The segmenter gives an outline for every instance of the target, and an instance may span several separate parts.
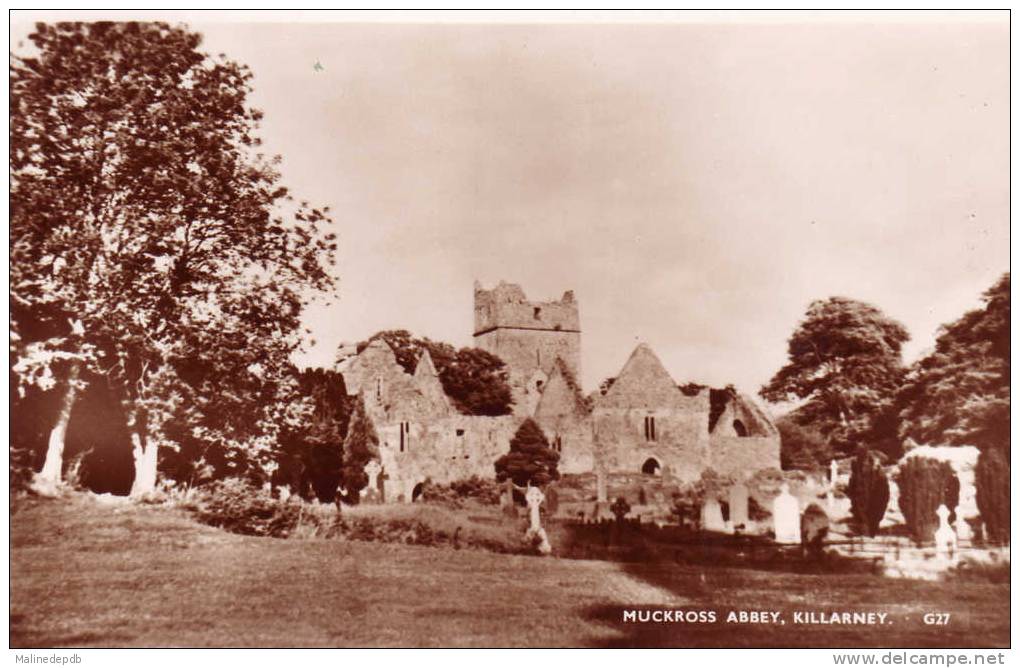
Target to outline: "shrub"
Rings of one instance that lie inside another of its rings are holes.
[[[880,462],[868,449],[862,447],[853,461],[848,491],[851,502],[851,512],[855,520],[867,535],[873,536],[878,532],[879,524],[884,516],[890,496],[889,484]]]
[[[501,482],[509,478],[517,485],[522,487],[530,484],[543,486],[559,478],[558,470],[559,454],[549,447],[549,443],[538,424],[532,418],[527,418],[518,429],[510,443],[510,452],[500,457],[495,463],[496,479]]]
[[[1010,464],[999,448],[983,450],[979,457],[975,470],[976,501],[985,527],[985,533],[988,539],[998,542],[1008,542],[1010,538]]]
[[[334,525],[339,519],[334,509],[328,507],[326,512],[320,511],[312,505],[303,503],[297,498],[284,502],[274,499],[266,492],[239,478],[226,478],[201,487],[195,497],[192,508],[198,521],[236,533],[280,537],[289,537],[300,527],[303,535],[329,534],[334,531]]]
[[[427,480],[424,486],[420,497],[423,502],[458,508],[462,506],[464,501],[470,500],[485,505],[499,505],[502,486],[493,479],[486,479],[475,475],[467,478],[440,485]]]
[[[924,457],[912,457],[902,464],[896,478],[899,489],[899,506],[914,540],[919,543],[931,541],[938,526],[937,510],[940,505],[945,505],[952,512],[958,504],[960,487],[959,482],[950,464]]]
[[[827,536],[830,524],[829,517],[821,507],[812,502],[805,510],[802,516],[801,532],[802,538],[802,543],[814,557],[821,556],[822,547]]]

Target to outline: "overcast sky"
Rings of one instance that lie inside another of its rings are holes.
[[[987,20],[948,22],[912,14],[878,22],[704,23],[648,25],[436,25],[213,23],[201,15],[188,23],[205,35],[205,48],[250,65],[255,75],[253,104],[266,112],[262,134],[269,150],[282,155],[285,181],[299,197],[332,207],[341,238],[339,303],[309,312],[307,322],[319,343],[302,361],[330,364],[337,344],[392,327],[460,345],[471,344],[473,280],[517,282],[534,299],[555,298],[572,288],[579,299],[582,328],[582,380],[586,390],[618,371],[637,342],[649,342],[678,382],[731,383],[754,393],[783,363],[787,339],[811,300],[838,295],[869,301],[910,329],[907,361],[932,344],[937,327],[977,305],[979,295],[1009,266],[1008,13]]]

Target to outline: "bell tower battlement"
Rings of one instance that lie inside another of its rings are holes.
[[[578,307],[572,291],[566,291],[559,301],[531,302],[519,285],[501,282],[491,290],[485,290],[476,280],[474,292],[475,323],[474,336],[482,335],[494,329],[501,328],[576,332],[580,332]]]
[[[572,291],[568,291],[557,301],[529,301],[520,285],[502,282],[487,291],[476,281],[474,287],[474,340],[476,346],[500,357],[507,364],[517,412],[524,411],[525,404],[534,407],[534,398],[526,396],[541,391],[541,376],[550,377],[557,358],[561,358],[576,381],[580,376],[580,323],[578,305]]]

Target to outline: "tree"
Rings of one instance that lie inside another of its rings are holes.
[[[407,373],[413,374],[422,353],[427,350],[432,358],[445,393],[458,411],[465,414],[494,416],[510,414],[512,404],[512,395],[504,362],[495,355],[477,348],[462,348],[458,350],[449,344],[416,337],[406,330],[385,330],[372,335],[369,339],[358,344],[357,349],[359,353],[373,340],[380,339],[386,342],[394,352],[397,361]]]
[[[960,483],[949,463],[923,457],[911,457],[901,464],[896,480],[899,490],[899,507],[915,541],[919,543],[931,541],[939,524],[936,511],[940,505],[945,505],[951,514],[949,522],[953,522],[953,513],[959,501]]]
[[[363,399],[359,396],[356,400],[343,448],[341,475],[341,483],[346,491],[347,500],[351,503],[357,503],[360,499],[360,492],[369,484],[368,476],[364,470],[367,463],[379,456],[379,440],[373,424],[366,411]]]
[[[867,535],[872,536],[876,535],[886,510],[890,496],[890,490],[888,480],[881,466],[880,460],[867,448],[860,448],[852,464],[848,494],[851,500],[851,512],[854,519]]]
[[[550,447],[546,437],[537,423],[528,417],[519,427],[510,443],[510,452],[500,457],[495,463],[497,481],[501,482],[509,478],[518,486],[534,485],[543,486],[554,480],[559,479],[558,466],[559,454]]]
[[[114,389],[124,409],[137,469],[132,494],[142,494],[154,486],[160,446],[177,447],[167,433],[183,423],[181,431],[221,440],[243,450],[263,452],[283,419],[299,419],[300,407],[286,407],[293,395],[279,376],[299,342],[299,315],[310,294],[330,292],[335,237],[320,230],[328,211],[293,203],[270,160],[258,152],[260,112],[246,105],[252,75],[245,66],[199,52],[200,35],[164,23],[39,23],[31,37],[33,55],[11,57],[11,268],[12,328],[20,354],[14,369],[46,368],[40,357],[60,363],[49,374],[64,399],[49,444],[44,477],[58,476],[63,437],[81,377],[103,378]]]
[[[776,424],[780,434],[780,446],[781,468],[785,470],[797,469],[806,470],[814,470],[825,467],[835,457],[835,453],[824,436],[810,426],[804,426],[798,423],[794,416],[788,415],[777,419]]]
[[[984,308],[970,311],[957,320],[942,327],[933,352],[913,364],[896,401],[900,411],[902,437],[925,443],[977,446],[982,449],[999,448],[1008,456],[1010,445],[1010,276],[1007,272],[983,296]]]
[[[811,426],[825,436],[831,445],[843,453],[853,452],[855,441],[869,433],[877,416],[891,403],[902,377],[901,350],[909,335],[904,327],[869,304],[841,297],[813,302],[788,342],[788,361],[760,391],[762,397],[771,402],[801,401],[796,413],[799,424]]]
[[[275,457],[279,467],[274,476],[276,482],[287,484],[304,499],[330,502],[335,499],[342,473],[342,451],[354,402],[347,394],[342,374],[328,369],[315,368],[297,372],[300,394],[312,400],[314,408],[310,419],[294,428],[285,430],[281,435]]]
[[[999,448],[983,450],[979,456],[975,471],[976,502],[984,524],[987,537],[996,542],[1009,542],[1011,530],[1010,525],[1011,502],[1010,491],[1010,463]]]

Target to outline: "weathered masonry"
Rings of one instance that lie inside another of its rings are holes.
[[[413,375],[405,372],[386,343],[378,339],[339,365],[350,395],[360,395],[380,438],[380,485],[387,500],[414,501],[426,480],[443,483],[472,476],[494,476],[493,462],[508,450],[511,438],[525,417],[534,417],[559,455],[561,474],[600,472],[666,475],[682,481],[697,480],[706,469],[739,477],[779,465],[779,435],[770,417],[750,398],[733,390],[677,385],[648,345],[640,344],[631,354],[608,391],[586,397],[579,386],[581,332],[578,305],[571,290],[556,301],[530,302],[520,286],[502,282],[489,291],[476,282],[474,289],[474,340],[477,346],[500,357],[506,363],[514,400],[513,414],[494,418],[458,414],[445,394],[429,353],[422,354]]]

